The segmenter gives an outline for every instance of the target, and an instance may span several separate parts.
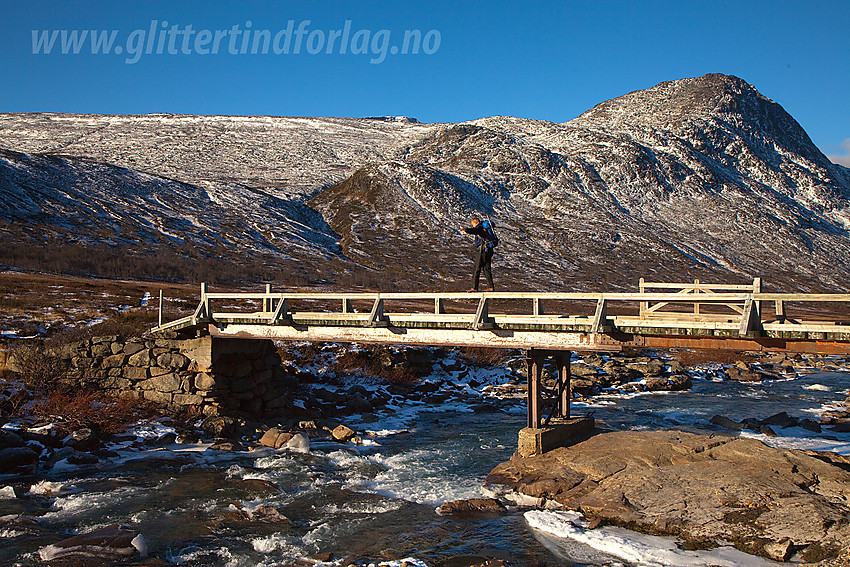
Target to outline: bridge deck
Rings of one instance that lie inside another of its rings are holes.
[[[340,342],[361,342],[563,350],[617,350],[627,346],[722,348],[741,350],[777,349],[809,352],[850,353],[850,315],[846,315],[850,294],[797,294],[761,293],[758,278],[750,285],[703,284],[651,284],[641,281],[641,289],[678,289],[674,292],[600,293],[491,292],[487,293],[272,293],[268,286],[265,293],[209,293],[202,283],[200,304],[192,315],[155,327],[152,332],[207,332],[218,336]],[[811,305],[821,306],[817,319],[812,318]],[[799,313],[793,317],[785,309],[793,304]],[[846,320],[840,320],[837,312],[844,313]],[[824,314],[823,305],[831,307]]]

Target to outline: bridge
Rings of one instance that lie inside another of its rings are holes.
[[[462,346],[523,349],[528,352],[528,422],[525,451],[520,433],[520,453],[534,453],[567,442],[563,435],[583,434],[588,422],[572,419],[573,428],[547,428],[550,423],[570,423],[570,351],[617,351],[627,348],[702,348],[741,351],[784,351],[801,353],[850,354],[850,294],[763,293],[759,277],[746,284],[669,283],[640,281],[637,292],[599,292],[553,293],[544,292],[404,293],[273,292],[268,284],[264,292],[210,292],[206,284],[201,284],[200,301],[192,314],[164,324],[161,320],[151,333],[294,341],[378,343],[401,345]],[[554,359],[558,377],[553,399],[543,400],[542,369],[547,359]]]
[[[205,283],[201,285],[199,305],[191,315],[155,327],[151,333],[207,334],[224,337],[306,341],[383,343],[405,345],[462,346],[527,349],[617,351],[625,347],[678,348],[701,348],[756,351],[774,350],[830,354],[850,354],[850,316],[844,308],[850,306],[850,294],[762,293],[759,278],[748,284],[728,284],[639,282],[640,291],[634,293],[604,292],[557,293],[537,292],[429,293],[337,293],[273,292],[268,284],[264,292],[211,293]]]

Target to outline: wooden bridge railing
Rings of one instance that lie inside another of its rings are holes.
[[[643,277],[639,279],[639,293],[645,293],[649,290],[678,290],[671,293],[682,294],[704,295],[722,293],[742,293],[757,294],[761,292],[761,278],[755,278],[751,284],[711,284],[701,283],[699,279],[695,279],[693,283],[646,282]],[[669,302],[659,302],[651,304],[642,300],[639,312],[641,317],[650,317],[657,314],[668,315],[660,311],[671,304]],[[721,305],[740,315],[744,315],[745,303],[722,303],[717,305]],[[701,298],[693,298],[693,315],[700,315]]]
[[[377,327],[390,325],[403,326],[428,324],[443,328],[483,330],[512,325],[516,328],[527,325],[554,331],[567,330],[602,334],[616,327],[634,330],[668,327],[683,329],[722,329],[748,336],[768,328],[786,331],[825,330],[835,329],[850,332],[850,326],[841,328],[846,323],[832,319],[806,323],[786,317],[786,305],[790,303],[850,303],[850,294],[795,294],[761,293],[761,280],[757,278],[750,284],[667,283],[641,281],[639,293],[606,292],[602,293],[495,292],[475,293],[389,293],[371,292],[351,293],[275,292],[267,285],[264,293],[213,293],[202,283],[200,302],[192,315],[155,327],[153,331],[164,331],[213,322],[270,325],[292,325],[299,321],[316,325]],[[774,301],[776,319],[764,319],[760,307],[761,301]],[[565,309],[565,303],[583,305],[581,309]],[[618,304],[618,314],[609,315],[612,304]],[[497,301],[502,312],[493,314],[492,307]],[[627,311],[629,305],[638,307],[636,315]],[[213,310],[213,302],[223,306]],[[677,290],[658,292],[653,289]],[[388,311],[390,304],[397,312]]]

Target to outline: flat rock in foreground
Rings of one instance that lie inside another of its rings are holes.
[[[658,533],[674,534],[704,542],[726,540],[745,551],[782,560],[799,551],[802,560],[816,561],[836,556],[850,544],[850,462],[837,455],[771,448],[754,439],[698,435],[677,431],[626,431],[601,434],[579,444],[532,457],[516,457],[496,467],[487,477],[487,483],[506,485],[525,495],[557,501],[566,507],[609,522]]]

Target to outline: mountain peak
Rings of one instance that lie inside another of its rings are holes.
[[[754,87],[739,77],[717,73],[712,73],[698,77],[662,82],[648,89],[638,90],[598,104],[577,118],[577,122],[606,122],[610,128],[612,119],[616,124],[639,116],[641,122],[655,122],[669,125],[679,120],[693,119],[710,115],[741,112],[745,101],[752,103],[758,101],[776,104],[760,94]]]
[[[718,73],[711,73],[698,77],[662,82],[649,89],[635,91],[599,104],[567,124],[588,128],[632,132],[639,130],[666,131],[676,135],[685,135],[695,130],[731,130],[749,139],[769,140],[825,169],[829,168],[829,161],[814,145],[799,123],[777,103],[763,95],[747,82],[737,76]]]

